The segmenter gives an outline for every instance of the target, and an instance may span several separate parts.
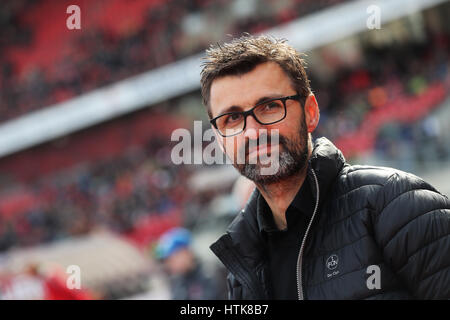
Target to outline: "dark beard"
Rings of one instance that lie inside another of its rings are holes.
[[[290,140],[280,135],[279,138],[279,165],[278,170],[275,174],[267,175],[261,174],[262,163],[251,164],[249,163],[241,164],[237,164],[235,160],[233,165],[240,173],[242,175],[256,183],[262,185],[279,182],[296,174],[303,170],[307,164],[308,158],[308,136],[304,114],[300,122],[300,129],[299,134],[295,139]],[[245,147],[245,154],[248,155],[248,149],[249,141],[247,141]],[[271,145],[270,135],[267,135],[266,142]],[[257,145],[259,145],[259,141],[262,137],[258,137]]]

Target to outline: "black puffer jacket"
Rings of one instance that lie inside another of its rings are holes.
[[[304,248],[299,256],[297,281],[300,299],[450,299],[450,200],[430,185],[414,175],[390,168],[347,164],[341,152],[327,138],[321,138],[316,141],[309,164],[307,180],[312,186],[318,205],[304,240]],[[245,209],[234,219],[227,231],[211,248],[229,271],[228,285],[229,299],[273,299],[264,242],[258,230],[256,215],[256,202],[259,192],[255,189]],[[374,276],[380,279],[378,286]]]

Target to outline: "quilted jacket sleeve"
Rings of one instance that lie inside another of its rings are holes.
[[[419,299],[450,299],[450,201],[446,196],[440,193],[429,184],[416,176],[396,170],[389,178],[386,183],[380,190],[377,196],[376,213],[374,220],[374,235],[382,251],[384,259],[414,296]]]

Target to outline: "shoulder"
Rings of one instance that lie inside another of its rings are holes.
[[[364,165],[352,165],[346,164],[340,172],[339,177],[341,183],[345,183],[357,185],[373,184],[384,185],[390,177],[400,170],[388,167]]]
[[[340,204],[344,203],[347,207],[351,203],[350,207],[363,205],[368,208],[375,215],[377,222],[380,216],[406,214],[405,211],[412,206],[418,208],[409,210],[410,214],[416,211],[419,207],[424,206],[421,211],[431,210],[435,206],[446,207],[448,204],[448,198],[423,179],[411,173],[392,168],[375,166],[361,165],[350,165],[346,164],[342,169],[335,182],[332,193],[333,198]]]
[[[449,200],[446,196],[441,193],[429,183],[417,175],[397,169],[387,167],[367,166],[350,166],[342,176],[342,178],[355,186],[374,185],[378,186],[376,195],[377,211],[381,212],[390,204],[398,200],[405,201],[416,201],[420,199],[434,200]]]
[[[358,189],[355,195],[358,198],[363,198],[372,210],[375,232],[381,245],[386,246],[397,233],[416,228],[415,234],[419,233],[420,229],[434,222],[435,218],[443,214],[441,218],[447,221],[450,207],[450,202],[447,196],[442,194],[428,182],[416,175],[400,170],[386,167],[364,166],[347,166],[340,176],[342,184],[340,189],[346,189],[348,193]]]
[[[421,178],[411,173],[393,168],[387,167],[363,165],[350,165],[346,164],[342,169],[338,177],[338,189],[342,192],[347,192],[369,186],[373,186],[373,190],[377,192],[378,201],[387,202],[409,190],[430,190],[428,191],[439,193],[433,186]]]
[[[335,198],[347,201],[352,199],[360,203],[363,199],[374,207],[378,193],[387,184],[389,180],[397,171],[396,169],[385,167],[362,165],[355,165],[345,164],[337,177],[333,186],[332,194]]]

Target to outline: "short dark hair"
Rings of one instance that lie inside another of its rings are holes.
[[[304,54],[299,52],[286,43],[286,39],[278,39],[264,35],[261,35],[256,37],[245,33],[242,37],[234,39],[230,42],[222,44],[211,45],[206,51],[206,56],[202,64],[201,79],[201,91],[203,99],[203,103],[207,109],[209,116],[212,117],[210,106],[210,91],[212,83],[215,79],[230,75],[240,75],[251,71],[258,65],[267,62],[276,62],[284,71],[289,77],[296,92],[306,98],[311,92],[310,83],[305,71],[305,63],[303,58]]]

